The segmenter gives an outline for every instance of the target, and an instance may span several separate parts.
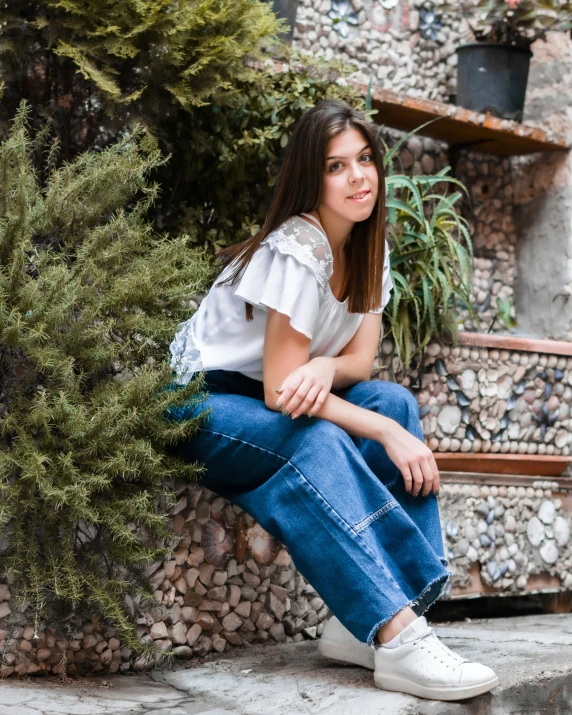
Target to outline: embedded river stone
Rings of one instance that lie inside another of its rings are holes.
[[[553,523],[555,516],[555,507],[554,503],[550,500],[544,500],[540,505],[538,512],[538,517],[543,523],[548,525]]]
[[[526,531],[528,539],[533,546],[539,546],[545,536],[544,527],[540,520],[537,516],[533,516],[528,522]]]
[[[555,519],[553,528],[554,530],[554,537],[556,542],[558,546],[564,546],[568,543],[570,535],[570,529],[568,521],[563,516],[559,516]]]
[[[540,549],[540,554],[542,558],[546,563],[551,564],[555,563],[557,561],[559,554],[558,549],[554,541],[548,540]]]
[[[461,422],[461,411],[456,405],[446,405],[441,411],[437,419],[438,424],[444,433],[449,434],[455,433]]]

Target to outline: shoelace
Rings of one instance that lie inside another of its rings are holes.
[[[458,668],[462,664],[468,661],[452,651],[443,643],[439,639],[431,627],[425,633],[421,635],[416,640],[422,649],[426,650],[432,655],[440,660],[444,664],[448,665],[454,669]]]

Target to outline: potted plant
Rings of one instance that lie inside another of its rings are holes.
[[[393,347],[389,360],[390,371],[396,378],[394,356],[399,364],[398,372],[404,377],[416,371],[418,383],[424,370],[425,349],[431,340],[456,342],[458,329],[456,313],[459,308],[468,309],[470,316],[475,314],[470,300],[472,244],[466,219],[460,213],[458,204],[467,190],[460,181],[449,175],[450,167],[446,167],[433,175],[415,175],[412,167],[409,176],[395,169],[399,150],[414,134],[426,127],[429,122],[404,135],[391,149],[381,139],[384,149],[384,165],[386,173],[386,204],[388,237],[391,248],[391,273],[393,288],[385,314],[386,329],[382,337],[391,340]],[[371,98],[369,88],[365,108],[370,108]],[[450,193],[449,187],[460,189]]]
[[[469,5],[465,3],[446,6],[447,11],[456,12],[460,8],[477,42],[458,47],[457,93],[456,102],[463,107],[518,121],[522,118],[531,52],[530,47],[537,39],[546,40],[547,31],[569,31],[572,27],[572,3],[559,0],[479,0]]]

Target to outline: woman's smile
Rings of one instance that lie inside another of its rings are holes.
[[[371,191],[369,190],[363,190],[352,195],[352,196],[347,197],[351,200],[357,203],[366,203],[370,199],[371,195]]]

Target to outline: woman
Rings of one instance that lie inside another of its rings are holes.
[[[491,668],[463,660],[440,642],[422,615],[448,582],[438,511],[439,475],[433,455],[424,444],[416,401],[406,389],[393,383],[369,380],[380,334],[381,314],[392,288],[385,242],[384,186],[382,157],[373,128],[359,113],[338,101],[328,100],[307,112],[296,125],[284,153],[269,213],[259,234],[221,253],[223,271],[193,317],[181,326],[170,348],[178,384],[186,384],[197,371],[206,370],[207,406],[213,408],[205,424],[192,439],[176,447],[183,459],[203,462],[208,469],[202,484],[248,511],[264,528],[287,546],[297,568],[319,593],[335,616],[326,623],[319,647],[322,655],[372,668],[377,687],[442,700],[465,699],[492,689],[499,682]],[[174,417],[180,420],[199,411],[197,406],[171,410]]]

